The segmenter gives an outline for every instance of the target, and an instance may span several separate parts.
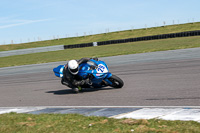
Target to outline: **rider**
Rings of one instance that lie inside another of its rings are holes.
[[[79,90],[78,86],[79,87],[83,85],[86,85],[90,83],[90,81],[89,77],[85,79],[82,79],[77,75],[79,71],[79,65],[83,63],[85,63],[91,59],[98,60],[98,58],[83,58],[77,61],[78,60],[70,60],[65,66],[63,70],[63,76],[61,82],[62,84],[66,85],[71,88],[74,92],[78,92]]]

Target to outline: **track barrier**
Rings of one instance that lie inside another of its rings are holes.
[[[34,53],[43,52],[54,51],[67,49],[78,48],[89,47],[96,46],[107,45],[114,44],[125,43],[141,41],[153,40],[164,39],[171,38],[184,37],[195,36],[199,36],[200,34],[200,30],[195,30],[197,31],[191,31],[176,33],[165,34],[149,36],[140,37],[124,39],[114,40],[105,41],[97,42],[85,43],[81,44],[67,45],[63,45],[51,46],[35,48],[24,49],[16,50],[4,51],[0,52],[0,57],[4,57],[8,56],[17,55],[27,54]]]
[[[86,43],[70,45],[64,45],[64,49],[78,48],[87,47],[95,46],[108,45],[113,44],[126,43],[131,42],[144,41],[151,40],[164,39],[171,38],[184,37],[195,36],[199,36],[200,34],[200,30],[195,30],[197,31],[191,31],[175,33],[165,34],[149,36],[140,37],[124,39],[114,40],[105,41],[97,42]]]

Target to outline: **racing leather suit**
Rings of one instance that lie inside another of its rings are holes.
[[[71,74],[69,70],[68,69],[68,65],[66,64],[63,70],[63,77],[61,81],[62,84],[66,85],[71,88],[74,88],[80,86],[85,85],[89,83],[89,78],[85,79],[83,79],[77,75],[75,75]],[[92,58],[83,58],[77,61],[79,65],[83,63],[85,63],[91,59]]]

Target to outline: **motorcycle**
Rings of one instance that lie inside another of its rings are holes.
[[[83,63],[79,65],[79,70],[78,75],[83,79],[85,79],[89,77],[90,81],[90,83],[86,86],[78,86],[79,90],[80,90],[83,88],[88,88],[86,87],[95,88],[101,88],[105,87],[110,86],[114,88],[122,88],[124,84],[124,82],[118,77],[109,72],[109,70],[105,62],[103,61],[98,61],[91,59],[86,63]],[[63,73],[64,65],[59,65],[59,66],[53,69],[55,76],[62,78],[63,77]]]

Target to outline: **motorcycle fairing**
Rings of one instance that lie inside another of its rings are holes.
[[[59,77],[63,77],[63,70],[65,65],[59,65],[59,66],[53,69],[55,76]]]
[[[89,76],[87,75],[93,75],[92,82],[94,87],[95,86],[100,86],[102,82],[106,82],[107,84],[112,85],[112,82],[108,80],[112,75],[109,71],[109,70],[106,64],[102,61],[97,61],[92,59],[87,62],[88,63],[83,63],[79,65],[79,71],[78,75],[84,79],[85,79]],[[65,66],[66,65],[59,65],[59,66],[53,69],[55,76],[60,77],[62,78],[63,76],[63,70]]]
[[[81,64],[80,66],[78,75],[82,77],[84,79],[86,79],[90,73],[91,74],[93,75],[92,82],[94,86],[101,84],[103,80],[104,80],[112,76],[112,74],[110,73],[108,68],[104,61],[97,61],[92,59],[86,63]],[[111,85],[112,85],[112,82],[106,81],[108,83]]]

